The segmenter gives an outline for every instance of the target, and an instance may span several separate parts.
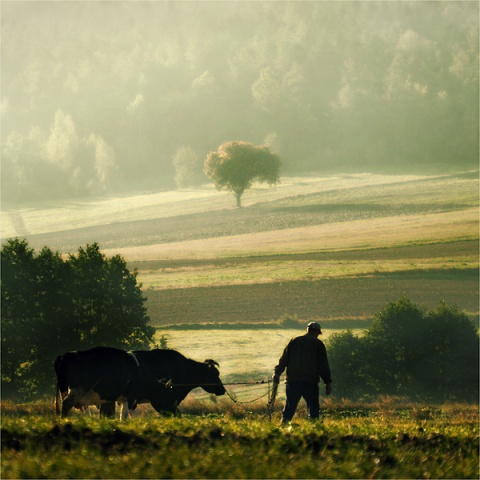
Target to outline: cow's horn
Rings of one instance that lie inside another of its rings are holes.
[[[212,366],[216,366],[220,367],[219,366],[218,362],[217,362],[212,359],[206,359],[204,363],[206,363],[208,365]]]

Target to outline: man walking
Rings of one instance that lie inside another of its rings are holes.
[[[293,418],[299,401],[303,396],[307,405],[309,418],[316,420],[319,416],[319,388],[318,384],[321,377],[326,385],[326,395],[330,394],[332,389],[331,385],[332,381],[326,349],[324,343],[317,338],[322,333],[320,325],[315,321],[308,324],[306,333],[290,340],[274,369],[273,382],[278,384],[282,373],[286,370],[286,403],[282,413],[282,423],[287,423]]]

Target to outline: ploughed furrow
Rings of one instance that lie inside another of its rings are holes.
[[[146,290],[147,306],[153,325],[157,326],[184,323],[202,323],[267,322],[290,316],[306,319],[331,319],[373,317],[387,302],[396,301],[404,295],[414,302],[434,309],[443,299],[447,304],[456,305],[468,313],[478,313],[479,298],[477,270],[446,270],[382,273],[370,276],[350,278],[338,278],[310,281],[300,281],[171,289],[153,290]]]

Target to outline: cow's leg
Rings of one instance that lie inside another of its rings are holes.
[[[128,401],[126,401],[121,404],[120,420],[124,421],[128,419],[129,411],[128,405]]]
[[[60,407],[60,391],[58,387],[57,387],[55,399],[55,415],[58,416],[59,416],[61,412]]]
[[[114,418],[115,416],[115,402],[106,402],[108,403],[101,404],[100,407],[100,416],[106,417],[109,418]]]
[[[62,416],[63,418],[67,417],[72,408],[75,406],[75,397],[72,395],[68,395],[64,400],[62,406]]]

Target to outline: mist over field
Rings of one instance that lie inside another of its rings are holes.
[[[186,184],[197,185],[208,182],[202,170],[206,155],[225,141],[240,140],[269,146],[283,161],[282,175],[323,174],[327,172],[436,173],[478,168],[478,96],[478,2],[242,2],[2,2],[1,21],[1,98],[2,146],[1,197],[3,210],[34,202],[169,189],[179,184],[179,165],[189,164]]]

